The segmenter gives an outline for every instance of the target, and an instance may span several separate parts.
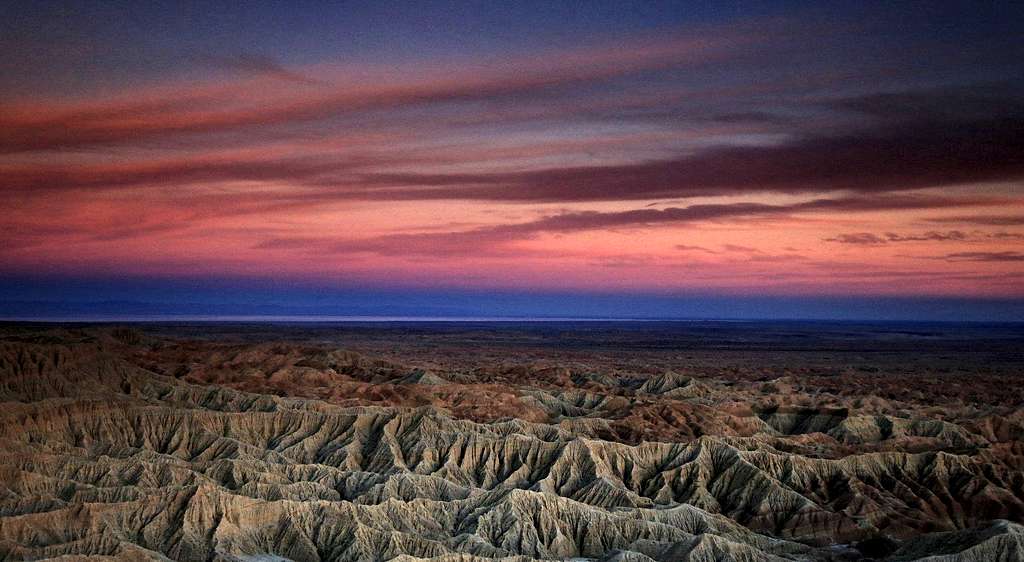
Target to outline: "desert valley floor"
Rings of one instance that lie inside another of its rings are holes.
[[[1021,325],[795,323],[541,323],[274,324],[0,325],[0,560],[362,561],[603,560],[612,561],[851,560],[1011,561],[1024,559],[1024,331]]]

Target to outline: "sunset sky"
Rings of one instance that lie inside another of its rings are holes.
[[[90,310],[131,313],[144,303],[195,313],[287,312],[391,314],[1024,319],[1024,11],[1013,3],[729,2],[482,2],[256,3],[244,8],[188,3],[5,2],[0,9],[0,277],[0,316]]]

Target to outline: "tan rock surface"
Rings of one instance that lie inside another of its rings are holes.
[[[975,407],[949,408],[940,419],[922,410],[880,403],[861,412],[851,397],[817,394],[780,404],[756,382],[743,383],[667,373],[646,378],[609,371],[595,376],[543,365],[478,373],[425,370],[337,349],[295,344],[231,344],[165,341],[129,333],[89,332],[0,342],[0,560],[298,560],[659,560],[855,560],[864,554],[849,546],[882,537],[894,542],[893,560],[1020,560],[1024,487],[1021,413],[1012,406],[981,412]],[[793,386],[792,396],[800,396],[799,382],[775,381]]]

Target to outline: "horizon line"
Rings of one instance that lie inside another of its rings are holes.
[[[822,323],[933,324],[1024,324],[1024,320],[971,320],[925,319],[921,320],[876,318],[750,317],[627,317],[549,316],[423,316],[405,315],[401,316],[291,315],[185,315],[160,314],[154,315],[34,316],[0,316],[0,324],[107,324],[127,323],[136,324],[214,323],[305,324],[414,323],[566,323],[578,322],[591,323],[685,323],[692,322],[737,323],[749,322],[762,323]]]

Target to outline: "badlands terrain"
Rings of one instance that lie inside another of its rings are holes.
[[[871,560],[1024,561],[1024,329],[1020,325],[869,325],[810,323],[522,323],[518,324],[291,324],[0,325],[0,560],[441,561],[528,560],[684,561]]]

